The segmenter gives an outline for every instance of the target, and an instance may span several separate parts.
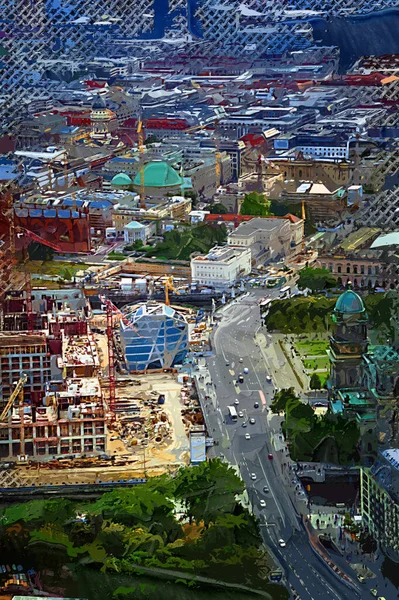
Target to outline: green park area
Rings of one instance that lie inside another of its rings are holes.
[[[110,491],[91,501],[78,501],[66,499],[35,500],[0,508],[0,553],[11,563],[20,564],[39,572],[42,585],[46,591],[69,596],[86,597],[91,600],[99,598],[173,600],[188,598],[195,600],[223,598],[234,600],[256,597],[250,590],[257,589],[269,593],[271,598],[286,600],[289,595],[285,587],[269,583],[269,575],[274,566],[264,549],[257,521],[237,500],[245,486],[233,468],[216,458],[199,466],[182,468],[173,476],[165,475],[149,479],[146,484]],[[222,587],[226,583],[231,584],[229,588]]]
[[[329,376],[330,364],[327,354],[327,350],[329,346],[329,342],[326,336],[321,337],[315,335],[311,336],[301,335],[294,343],[295,347],[301,358],[304,367],[311,378],[311,388],[316,389],[323,388]]]
[[[346,419],[340,416],[327,413],[322,416],[317,416],[310,404],[305,404],[297,397],[293,388],[288,388],[276,393],[271,409],[275,413],[284,413],[284,420],[282,428],[288,444],[291,458],[297,461],[328,462],[344,465],[355,463],[359,460],[358,446],[360,437],[360,433],[356,421]]]
[[[214,246],[226,241],[227,233],[225,226],[217,226],[201,224],[196,226],[185,225],[167,232],[164,235],[164,240],[147,251],[147,256],[165,260],[171,259],[189,261],[192,253],[197,252],[205,254]]]
[[[57,277],[57,276],[63,279],[71,279],[75,276],[77,272],[86,270],[91,265],[62,261],[52,260],[46,261],[30,260],[25,263],[24,268],[33,275],[43,275]]]

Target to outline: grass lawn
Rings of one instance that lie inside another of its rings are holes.
[[[327,380],[329,376],[329,371],[324,371],[326,372],[317,372],[318,377],[319,377],[321,382],[321,386],[323,387]],[[311,376],[314,373],[309,373],[310,378]]]
[[[303,357],[317,355],[324,356],[329,346],[329,341],[326,339],[317,339],[313,340],[309,338],[306,338],[302,340],[296,340],[295,345],[302,358]]]
[[[324,369],[328,368],[329,364],[329,360],[327,355],[325,356],[320,357],[313,359],[305,359],[303,356],[302,359],[305,369]]]
[[[60,285],[59,281],[50,280],[46,279],[42,279],[33,277],[32,280],[32,287],[43,287],[47,289],[60,289]]]
[[[76,272],[88,269],[90,265],[88,265],[81,263],[77,263],[62,261],[26,261],[26,268],[30,273],[40,275],[49,275],[58,276],[62,275],[63,271],[67,270],[74,276]],[[21,269],[23,268],[21,264]]]

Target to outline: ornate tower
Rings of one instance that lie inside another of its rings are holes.
[[[329,354],[331,363],[330,386],[335,389],[346,388],[361,388],[362,378],[363,357],[367,352],[368,347],[367,330],[368,316],[361,297],[349,288],[338,299],[333,314],[333,320],[335,324],[334,332],[330,339],[330,349]]]
[[[107,109],[105,98],[98,94],[94,100],[92,106],[91,116],[92,126],[92,138],[100,140],[107,141],[111,140],[110,123],[114,116],[114,114],[111,110]]]

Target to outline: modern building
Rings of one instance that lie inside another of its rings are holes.
[[[198,256],[191,259],[191,271],[192,283],[212,287],[216,289],[226,289],[239,279],[247,275],[251,272],[251,252],[250,248],[224,247],[213,247],[206,256]]]
[[[162,303],[150,302],[128,306],[123,309],[124,317],[121,321],[121,342],[128,371],[145,371],[151,369],[167,369],[182,363],[188,351],[189,343],[188,324],[183,314],[172,307]]]
[[[383,550],[394,562],[399,562],[399,450],[395,448],[390,448],[381,452],[376,463],[370,468],[362,468],[360,480],[360,504],[363,521],[373,536],[381,545]]]

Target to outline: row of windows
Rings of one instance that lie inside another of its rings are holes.
[[[352,273],[356,274],[379,275],[379,267],[374,265],[374,267],[370,265],[366,267],[365,265],[355,265],[347,264],[345,269],[344,265],[337,264],[339,265],[333,265],[333,263],[321,263],[322,268],[326,268],[332,272],[336,266],[336,270],[335,272],[340,274],[345,272],[348,274]]]

